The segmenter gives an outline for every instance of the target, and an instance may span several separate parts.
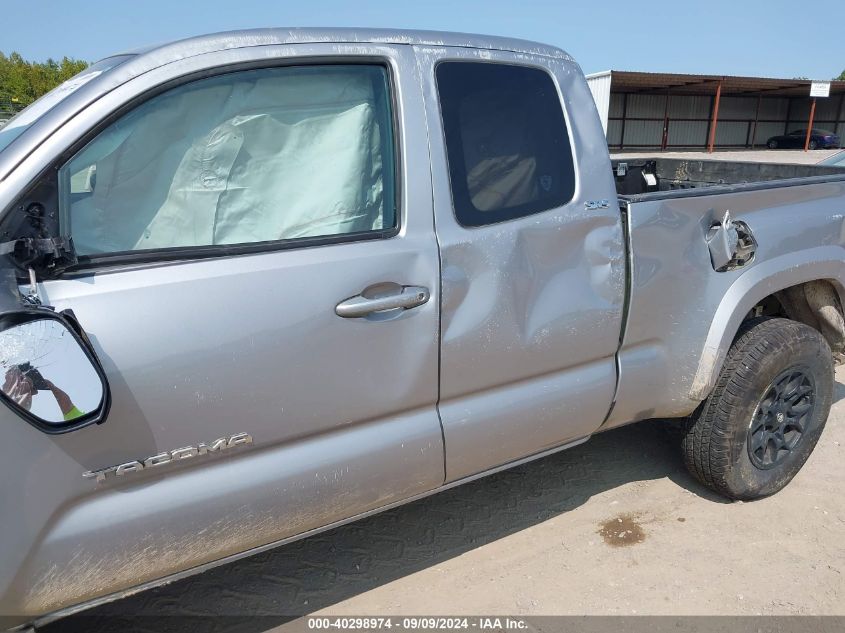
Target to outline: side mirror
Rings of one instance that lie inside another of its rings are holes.
[[[53,434],[69,432],[91,424],[104,423],[110,406],[110,394],[106,377],[89,341],[71,313],[56,313],[44,307],[10,312],[0,316],[0,399],[19,416],[43,432]]]

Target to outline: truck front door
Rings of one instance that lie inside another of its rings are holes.
[[[304,44],[236,49],[184,58],[141,75],[82,111],[68,126],[78,131],[47,174],[56,178],[63,232],[73,237],[82,266],[40,285],[41,298],[58,309],[71,308],[88,333],[111,385],[112,405],[107,423],[60,435],[46,435],[0,407],[6,439],[0,448],[0,499],[15,519],[5,522],[0,551],[0,612],[26,615],[47,612],[294,535],[436,488],[444,479],[442,437],[437,414],[439,263],[434,231],[425,122],[413,51],[406,46]]]

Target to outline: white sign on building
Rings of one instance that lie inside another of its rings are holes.
[[[820,81],[813,81],[811,84],[810,93],[810,97],[829,97],[830,89],[830,82]]]

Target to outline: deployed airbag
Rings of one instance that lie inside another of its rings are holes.
[[[339,234],[383,228],[385,215],[383,155],[390,122],[385,101],[377,93],[384,74],[380,67],[356,66],[265,69],[235,73],[187,84],[144,103],[98,137],[69,164],[70,177],[95,165],[92,192],[71,192],[70,221],[79,253],[243,243]]]

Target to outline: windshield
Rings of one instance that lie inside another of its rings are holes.
[[[70,79],[66,81],[38,99],[8,121],[6,125],[0,128],[0,152],[10,145],[13,141],[30,127],[33,123],[63,100],[94,78],[128,60],[132,55],[123,55],[108,58],[95,63]]]
[[[820,165],[829,166],[841,166],[845,167],[845,150],[824,160],[819,163]]]

